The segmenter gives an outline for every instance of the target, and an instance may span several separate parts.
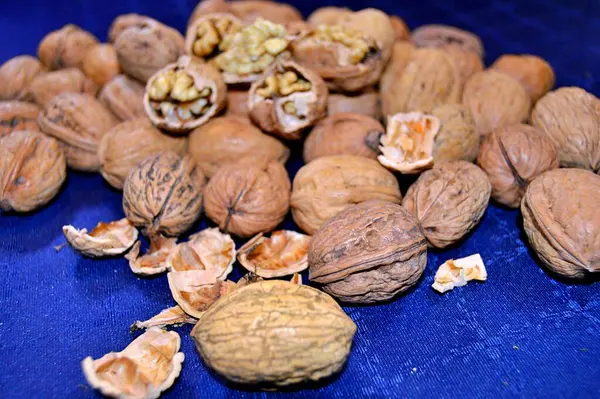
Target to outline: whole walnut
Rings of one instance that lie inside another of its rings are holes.
[[[463,160],[471,162],[475,160],[479,151],[480,143],[480,137],[476,130],[474,119],[469,109],[461,104],[448,104],[437,107],[432,110],[431,114],[439,119],[440,123],[440,129],[434,139],[433,152],[433,157],[436,162],[442,161]]]
[[[476,53],[481,60],[484,56],[484,50],[482,41],[478,36],[472,33],[452,26],[430,24],[432,25],[424,25],[416,29],[412,32],[411,41],[418,47],[435,47],[439,48],[451,45],[458,46],[467,52],[471,52]]]
[[[3,63],[0,67],[0,101],[11,100],[20,100],[31,82],[38,76],[46,72],[44,66],[34,57],[27,55],[20,55],[12,58]]]
[[[277,161],[251,157],[243,159],[239,162],[222,166],[210,180],[205,191],[205,207],[206,215],[224,231],[242,237],[250,237],[261,232],[269,232],[276,228],[283,220],[289,208],[290,196],[290,182],[287,172],[282,164]]]
[[[373,88],[369,88],[357,93],[329,93],[328,99],[327,110],[328,115],[333,115],[339,113],[350,113],[366,115],[375,119],[380,119],[382,117],[378,91]]]
[[[8,135],[0,137],[0,208],[4,211],[28,212],[43,206],[56,196],[66,177],[66,161],[62,149],[57,141],[39,132],[31,131],[16,131]]]
[[[321,7],[315,10],[308,16],[307,21],[310,25],[316,26],[324,24],[325,25],[334,25],[338,24],[341,19],[345,16],[350,14],[354,11],[348,8],[329,6],[324,6],[326,7]]]
[[[321,284],[323,290],[344,302],[353,303],[374,303],[388,300],[405,291],[417,283],[425,268],[427,261],[427,243],[414,217],[399,205],[379,200],[371,200],[348,207],[323,224],[312,237],[308,248],[309,277],[311,281]]]
[[[43,107],[48,103],[56,96],[61,93],[69,92],[78,93],[87,93],[95,97],[98,88],[94,82],[90,79],[80,70],[76,68],[67,68],[42,74],[32,80],[27,89],[23,92],[22,99],[27,101],[34,102]]]
[[[118,75],[105,84],[98,96],[99,101],[121,120],[129,120],[144,117],[146,117],[143,100],[145,89],[142,84],[124,75]]]
[[[492,188],[492,198],[498,202],[512,208],[518,208],[528,184],[539,175],[548,170],[558,168],[559,164],[558,153],[552,141],[536,128],[522,124],[518,124],[495,130],[484,140],[478,158],[478,163],[488,175]]]
[[[248,109],[247,105],[248,101],[248,92],[240,90],[227,90],[227,107],[224,115],[231,116],[237,116],[249,119]]]
[[[395,33],[395,41],[407,40],[411,39],[410,38],[410,30],[406,22],[399,17],[394,15],[390,15],[390,21],[394,29]]]
[[[551,65],[541,58],[534,55],[518,55],[506,54],[497,59],[491,67],[492,68],[508,74],[517,80],[524,86],[534,103],[540,98],[554,87],[555,81],[555,75]]]
[[[247,156],[255,156],[262,159],[279,161],[283,164],[288,160],[290,153],[289,149],[278,140],[263,133],[246,119],[234,116],[226,116],[213,119],[204,125],[193,130],[189,137],[189,152],[207,177],[211,178],[223,166],[234,163]]]
[[[112,186],[118,189],[122,189],[125,180],[132,169],[149,156],[164,151],[172,151],[183,156],[187,150],[187,139],[169,136],[161,132],[146,118],[140,118],[123,122],[115,126],[104,134],[99,146],[98,155],[101,165],[100,171],[106,181]]]
[[[101,165],[97,152],[102,137],[106,132],[117,124],[118,120],[97,100],[93,96],[86,94],[65,92],[54,97],[46,106],[38,118],[38,124],[43,132],[58,139],[63,145],[67,159],[68,166],[74,169],[84,171],[98,171]]]
[[[531,116],[531,124],[545,133],[554,143],[558,150],[561,166],[588,169],[594,171],[600,171],[600,100],[592,94],[578,87],[566,87],[548,93],[537,102]]]
[[[488,135],[492,130],[506,126],[524,122],[528,120],[531,107],[531,100],[525,88],[517,81],[508,75],[491,69],[474,74],[465,85],[462,100],[463,104],[470,109],[474,117],[478,133],[483,136]]]
[[[373,159],[349,155],[337,155],[318,158],[302,167],[294,177],[291,201],[291,207],[293,219],[300,228],[310,235],[314,233],[319,227],[333,216],[351,205],[372,199],[379,199],[394,203],[401,203],[402,197],[398,183],[394,175]]]
[[[600,272],[600,177],[588,171],[577,169],[556,169],[542,174],[529,184],[521,205],[525,231],[531,245],[542,262],[554,272],[569,278],[583,278],[590,274]]]
[[[60,29],[47,34],[40,43],[38,47],[38,57],[42,64],[48,69],[53,70],[71,67],[80,68],[82,67],[83,60],[87,52],[98,43],[98,39],[90,33],[73,24],[67,24]]]
[[[125,215],[130,222],[136,226],[143,229],[144,233],[151,237],[161,234],[172,236],[178,236],[188,230],[199,217],[202,209],[203,193],[206,178],[190,156],[182,156],[169,150],[150,156],[133,168],[125,181],[123,188],[123,208]]]
[[[488,205],[491,192],[491,185],[485,172],[475,165],[465,161],[450,161],[436,164],[434,168],[423,173],[408,190],[402,204],[408,211],[415,215],[428,242],[431,247],[444,248],[457,242],[476,226],[482,217]]]
[[[461,82],[465,83],[476,73],[483,71],[485,68],[482,58],[476,53],[471,51],[467,51],[459,45],[454,44],[450,44],[439,48],[442,50],[448,55],[455,65],[461,77]]]
[[[296,8],[289,4],[266,0],[247,0],[243,1],[234,1],[229,3],[229,11],[237,17],[241,19],[245,24],[250,24],[260,17],[275,23],[284,25],[303,20],[302,14]]]
[[[338,113],[325,118],[316,125],[306,139],[304,145],[304,161],[307,163],[317,158],[326,156],[346,154],[360,156],[373,159],[377,159],[379,143],[379,139],[385,132],[384,127],[376,120],[364,115],[348,113]]]
[[[102,87],[113,78],[120,73],[120,66],[117,58],[117,54],[114,48],[111,44],[98,44],[90,49],[84,57],[82,68],[83,72],[99,86]]]
[[[20,101],[0,101],[0,137],[1,137],[15,131],[25,130],[30,131],[40,131],[37,121],[38,116],[42,110],[37,105]]]
[[[108,40],[110,43],[114,43],[120,34],[125,30],[130,27],[135,26],[143,26],[149,17],[142,15],[134,13],[129,13],[117,16],[113,21],[109,27],[108,36]]]

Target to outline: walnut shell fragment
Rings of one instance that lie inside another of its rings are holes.
[[[12,58],[4,62],[0,67],[0,101],[15,100],[20,100],[31,82],[38,76],[46,72],[44,67],[37,58],[27,55],[20,55]]]
[[[103,104],[122,121],[143,117],[146,117],[143,100],[145,89],[142,84],[124,75],[117,75],[104,85],[98,96],[99,101]]]
[[[318,231],[312,236],[308,251],[309,271],[309,280],[323,285],[322,289],[342,301],[350,303],[374,303],[390,299],[417,283],[425,268],[427,260],[427,247],[425,238],[421,232],[415,218],[399,205],[379,200],[371,200],[347,208],[322,225]]]
[[[469,109],[461,104],[448,104],[434,108],[431,113],[435,117],[439,119],[440,124],[440,128],[434,139],[433,150],[433,157],[435,162],[457,160],[464,160],[470,162],[474,161],[479,153],[480,143],[480,137],[476,130],[475,121]]]
[[[137,241],[125,256],[133,273],[137,275],[148,276],[159,274],[168,270],[167,260],[172,251],[176,248],[176,238],[168,238],[159,234],[150,237],[150,247],[147,253],[140,255],[141,242]]]
[[[88,232],[86,228],[78,229],[71,225],[63,226],[63,233],[71,247],[80,252],[84,255],[92,258],[108,256],[121,255],[131,248],[138,239],[138,230],[125,218],[120,220],[108,223],[100,222],[92,231]]]
[[[286,281],[273,280],[254,283],[237,290],[221,299],[208,309],[193,329],[191,335],[202,358],[209,367],[230,381],[247,384],[259,384],[263,386],[283,386],[325,378],[341,370],[349,353],[356,326],[333,299],[325,293],[304,285],[299,286]],[[244,352],[243,358],[237,355]]]
[[[96,360],[88,357],[82,361],[82,367],[85,377],[90,385],[105,395],[117,398],[129,398],[152,399],[158,398],[162,392],[171,387],[175,380],[179,376],[185,356],[180,350],[180,337],[176,332],[163,330],[157,327],[152,327],[137,338],[121,352],[111,352]]]
[[[193,269],[183,271],[169,272],[167,276],[169,287],[173,298],[182,309],[189,315],[196,318],[201,318],[204,312],[214,303],[220,298],[232,292],[236,289],[236,284],[229,280],[225,281],[218,280],[214,272],[209,270],[201,270]]]
[[[375,119],[379,120],[382,115],[380,104],[379,94],[377,90],[370,88],[357,93],[329,93],[328,97],[327,112],[328,115],[332,115],[340,113],[351,113],[369,116]]]
[[[307,253],[310,240],[309,236],[292,231],[286,230],[274,231],[269,238],[260,233],[245,244],[239,249],[237,257],[239,262],[249,271],[261,277],[268,278],[282,277],[303,271],[308,267]]]
[[[40,43],[38,49],[38,58],[45,67],[51,70],[55,70],[70,67],[81,68],[83,60],[88,51],[98,43],[98,39],[90,33],[73,24],[67,24],[60,29],[47,34]]]
[[[176,327],[185,324],[196,324],[197,319],[188,315],[178,304],[176,306],[168,308],[147,320],[143,321],[137,321],[130,326],[130,331],[134,331],[142,329],[148,329],[152,327],[164,328],[168,326],[172,326]]]
[[[20,101],[0,101],[0,137],[4,136],[16,131],[39,131],[40,129],[37,120],[41,110],[37,105]]]
[[[34,102],[43,107],[59,94],[67,92],[80,93],[86,93],[95,96],[98,88],[92,80],[85,76],[83,72],[76,68],[67,68],[56,71],[41,74],[31,81],[27,89],[23,92],[22,99],[27,101]]]
[[[474,280],[483,281],[487,280],[487,272],[481,256],[478,253],[464,258],[448,260],[441,265],[436,272],[432,288],[442,294],[446,292],[465,285],[470,281]]]
[[[521,55],[506,54],[498,58],[490,68],[492,68],[508,74],[520,82],[526,89],[531,98],[534,103],[554,87],[555,81],[555,74],[550,64],[538,56],[525,54]]]
[[[434,47],[438,48],[450,45],[458,46],[467,52],[473,52],[481,58],[484,58],[484,50],[482,41],[478,36],[472,33],[452,26],[430,24],[432,25],[424,25],[414,30],[411,37],[412,42],[419,47]]]
[[[235,34],[241,30],[243,26],[242,21],[232,14],[226,13],[210,13],[199,17],[192,23],[188,27],[185,40],[185,50],[186,54],[206,60],[213,59],[224,51],[223,49],[228,45],[227,41],[231,40],[230,36]]]

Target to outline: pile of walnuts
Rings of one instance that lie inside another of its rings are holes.
[[[119,15],[109,28],[107,44],[76,25],[67,25],[43,37],[36,56],[18,55],[0,66],[0,207],[3,212],[31,212],[47,204],[59,193],[69,170],[101,173],[109,185],[123,192],[123,219],[98,225],[91,231],[65,225],[63,232],[70,245],[87,257],[124,256],[134,274],[145,276],[165,273],[174,306],[133,327],[148,330],[122,351],[83,361],[84,372],[91,385],[110,397],[156,397],[177,379],[183,360],[179,335],[156,328],[193,322],[192,336],[206,365],[233,382],[275,387],[322,379],[343,369],[357,327],[336,302],[368,304],[391,300],[418,284],[427,264],[427,249],[455,246],[477,227],[491,199],[506,207],[521,209],[526,234],[541,263],[561,276],[580,280],[600,270],[600,154],[600,99],[579,87],[554,88],[555,78],[551,65],[533,54],[506,54],[485,68],[483,43],[476,34],[446,25],[424,25],[412,32],[400,18],[372,8],[356,11],[334,7],[317,8],[306,20],[293,6],[268,0],[243,1],[202,0],[191,14],[185,35],[151,17],[134,14]],[[481,258],[477,254],[455,262],[449,259],[434,277],[442,292],[488,276]],[[303,155],[305,164],[291,177],[284,166],[292,155]],[[187,236],[203,213],[215,226]],[[227,279],[237,262],[249,272],[237,282]],[[300,231],[281,230],[279,226],[290,214]],[[398,175],[417,175],[411,187],[400,187]],[[287,146],[293,141],[303,143],[303,154],[292,154]],[[318,289],[302,285],[303,272]],[[233,236],[248,240],[237,248]],[[142,252],[144,235],[150,245]]]

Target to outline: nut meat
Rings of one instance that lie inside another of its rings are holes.
[[[200,17],[193,22],[187,29],[185,44],[185,53],[203,59],[208,60],[212,59],[223,52],[223,48],[227,46],[231,36],[235,34],[241,30],[243,26],[241,21],[232,14],[224,13],[211,13]]]
[[[455,260],[451,259],[443,263],[438,269],[435,275],[432,288],[441,293],[444,293],[458,287],[466,285],[469,281],[474,280],[483,281],[487,280],[487,272],[484,263],[479,254],[475,254],[467,257]]]

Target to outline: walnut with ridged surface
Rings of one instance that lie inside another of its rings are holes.
[[[80,68],[82,67],[83,60],[88,51],[98,43],[98,39],[90,33],[73,24],[67,24],[60,29],[47,34],[40,43],[38,47],[38,57],[43,65],[50,70],[54,70],[71,67]]]
[[[43,107],[59,94],[67,92],[80,93],[86,93],[95,96],[98,89],[97,85],[80,70],[76,68],[67,68],[42,74],[32,80],[27,89],[23,92],[22,99],[27,101],[34,102]]]
[[[4,101],[9,100],[20,100],[31,82],[38,76],[46,72],[45,68],[38,59],[28,55],[20,55],[12,58],[3,63],[0,67],[0,100]]]

